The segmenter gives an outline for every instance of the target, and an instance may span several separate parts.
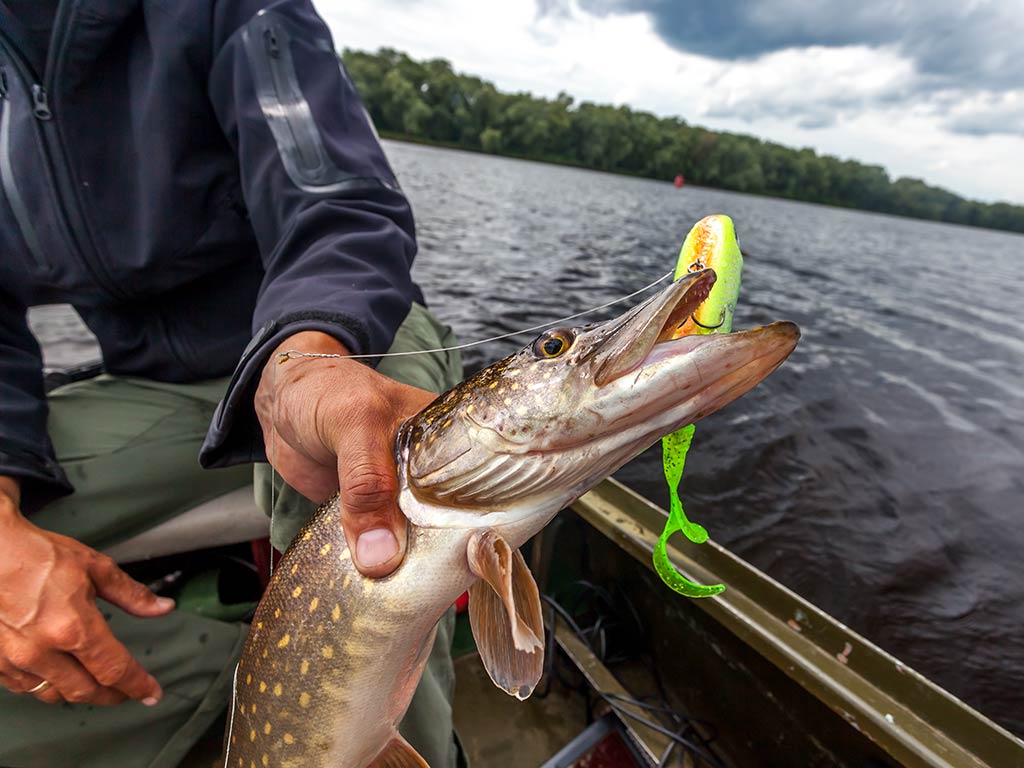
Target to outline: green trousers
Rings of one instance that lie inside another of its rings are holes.
[[[254,481],[251,466],[202,471],[196,457],[215,407],[227,386],[227,379],[180,386],[106,375],[60,388],[51,394],[49,430],[58,458],[76,489],[73,495],[54,502],[31,517],[34,523],[101,549],[131,537],[212,498]],[[160,618],[136,619],[101,601],[100,606],[114,633],[163,686],[164,699],[153,709],[131,701],[112,708],[75,704],[47,705],[29,696],[0,691],[0,766],[7,768],[174,768],[217,719],[229,702],[233,673],[248,629],[247,625],[216,621],[179,610]],[[433,768],[448,768],[456,765],[457,751],[453,738],[451,704],[455,680],[450,654],[453,621],[450,615],[441,622],[435,646],[401,730]],[[272,516],[272,540],[282,551],[315,507],[269,472],[265,464],[255,468],[256,502]],[[461,361],[456,351],[384,359],[378,369],[391,378],[437,392],[445,391],[461,378]],[[397,334],[392,351],[426,350],[453,345],[455,338],[422,307],[416,304]],[[274,509],[270,509],[271,480],[277,480]]]

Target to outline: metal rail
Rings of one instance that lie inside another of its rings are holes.
[[[630,693],[560,617],[556,617],[553,629],[557,643],[595,690],[608,694],[628,697]],[[634,743],[651,765],[657,765],[662,754],[666,752],[671,743],[669,738],[627,715],[619,717]],[[651,713],[624,701],[620,706],[628,712],[643,718],[652,719]]]
[[[728,588],[722,595],[693,602],[848,722],[902,765],[947,768],[1024,768],[1024,742],[790,590],[712,541],[699,546],[684,542],[677,546],[669,545],[669,557],[680,571],[700,583],[725,583]],[[616,481],[607,480],[573,504],[573,509],[594,527],[651,569],[651,553],[667,517],[663,510]]]

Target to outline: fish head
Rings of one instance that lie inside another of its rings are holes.
[[[715,280],[715,272],[707,268],[684,276],[644,302],[612,320],[591,325],[548,329],[519,351],[472,376],[440,398],[405,425],[400,436],[400,460],[406,464],[404,483],[413,503],[402,505],[416,524],[468,524],[493,525],[545,512],[551,515],[666,434],[710,414],[750,390],[784,361],[798,343],[799,331],[794,323],[782,322],[742,332],[673,337],[707,297]]]

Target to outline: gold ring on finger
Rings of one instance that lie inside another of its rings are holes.
[[[27,691],[27,693],[32,694],[37,694],[42,692],[50,688],[52,684],[48,681],[44,680],[38,684],[34,687]]]

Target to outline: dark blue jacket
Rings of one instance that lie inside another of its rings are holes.
[[[262,364],[283,337],[307,328],[331,333],[356,353],[385,351],[418,292],[409,275],[415,249],[413,218],[356,91],[337,58],[329,31],[307,0],[62,0],[46,61],[35,55],[17,21],[0,1],[0,473],[20,477],[29,510],[72,490],[48,442],[39,346],[26,325],[26,307],[48,303],[71,303],[98,338],[108,372],[186,383],[235,373],[228,393],[216,413],[200,457],[205,467],[265,459],[251,398]]]

